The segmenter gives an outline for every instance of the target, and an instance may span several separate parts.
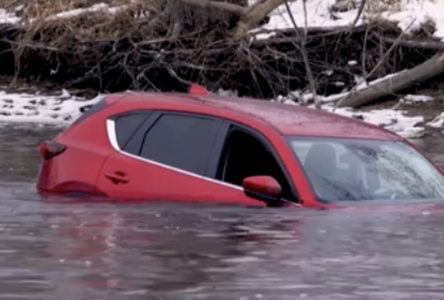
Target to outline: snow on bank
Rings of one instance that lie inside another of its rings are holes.
[[[330,10],[331,6],[336,3],[336,0],[309,0],[306,2],[307,12],[307,17],[306,19],[308,27],[315,27],[332,28],[340,26],[346,26],[352,23],[356,16],[355,9],[341,14],[335,18],[331,15]],[[294,28],[294,27],[285,5],[281,5],[270,14],[269,22],[261,28],[269,31]],[[298,27],[305,27],[305,21],[303,5],[303,0],[298,0],[293,2],[288,3],[292,14],[296,22]],[[259,39],[264,39],[273,35],[273,33],[262,33],[256,36]],[[357,24],[362,23],[360,19]]]
[[[444,0],[399,0],[397,1],[392,1],[391,4],[382,4],[385,2],[368,1],[367,6],[357,25],[372,19],[378,19],[396,22],[400,29],[410,33],[420,28],[422,24],[428,23],[432,22],[435,28],[434,36],[444,40]],[[304,17],[303,0],[297,0],[289,4],[291,12],[299,27],[305,27],[305,18],[309,27],[321,27],[327,29],[352,25],[355,20],[358,13],[358,7],[344,12],[333,12],[331,7],[339,1],[333,0],[306,0],[307,18]],[[281,5],[271,13],[269,22],[262,27],[265,31],[270,31],[286,29],[292,29],[293,25],[285,5]],[[256,38],[261,39],[270,37],[274,34],[271,32],[258,34]],[[372,8],[372,3],[376,3],[386,5],[377,9]]]
[[[127,8],[128,6],[129,5],[125,5],[114,7],[108,5],[108,4],[101,2],[103,3],[98,3],[93,5],[90,7],[75,9],[62,12],[54,15],[48,18],[48,20],[50,20],[68,18],[74,17],[87,13],[101,12],[110,14],[114,14],[119,12]]]
[[[75,9],[63,11],[59,13],[52,15],[45,20],[51,21],[49,20],[63,19],[75,17],[88,13],[94,13],[99,12],[112,15],[120,12],[128,8],[130,5],[111,6],[104,2],[100,2],[93,5],[89,7]],[[16,15],[16,14],[8,12],[4,9],[0,9],[0,24],[18,24],[23,20]],[[24,6],[18,6],[15,11],[20,11]],[[131,0],[130,3],[134,3],[134,0]],[[34,18],[29,21],[34,22]]]
[[[444,0],[400,0],[399,9],[395,9],[386,11],[381,14],[381,18],[397,22],[400,29],[408,32],[419,29],[423,23],[431,22],[434,24],[435,28],[434,36],[443,40],[444,40]]]
[[[409,94],[405,96],[401,99],[401,100],[408,103],[420,103],[432,101],[434,100],[434,98],[430,96],[424,95],[413,95]]]
[[[356,110],[349,108],[335,108],[335,102],[332,100],[337,100],[342,98],[349,93],[341,93],[343,94],[332,95],[322,99],[322,110],[335,113],[344,116],[358,119],[388,130],[407,138],[417,138],[423,136],[426,127],[417,125],[424,123],[424,116],[411,116],[405,111],[394,108],[369,110],[369,111]],[[303,93],[299,91],[295,91],[286,97],[280,96],[274,101],[290,105],[306,105],[313,100],[311,93]],[[433,98],[422,95],[408,95],[399,101],[408,104],[410,103],[432,101]],[[436,126],[438,127],[442,126],[439,122],[437,117]],[[442,122],[444,122],[444,112],[442,118]],[[308,106],[314,109],[314,105]],[[426,126],[431,126],[430,123]]]
[[[358,119],[363,121],[391,131],[406,138],[418,138],[424,135],[426,127],[417,125],[424,123],[424,116],[408,116],[406,111],[400,110],[394,108],[382,109],[377,109],[366,111],[356,110],[349,108],[335,108],[335,103],[331,102],[323,102],[322,110],[335,113],[344,116]],[[272,101],[290,105],[299,105],[299,103],[306,105],[308,101],[312,101],[312,97],[310,93],[303,93],[296,91],[285,97],[281,96]],[[420,95],[409,95],[409,101],[430,101],[434,98]],[[440,120],[436,119],[435,127],[444,127],[444,113],[443,113]],[[332,98],[341,99],[345,94],[338,95],[333,95]],[[308,107],[314,108],[314,104]],[[432,126],[430,123],[426,126]]]
[[[430,122],[426,124],[429,126],[435,128],[443,128],[444,130],[444,111],[442,114],[438,116],[433,120]]]
[[[0,24],[15,24],[19,22],[21,20],[16,15],[8,12],[4,9],[0,9]]]
[[[100,95],[92,99],[87,99],[70,95],[67,91],[63,90],[59,95],[47,95],[23,93],[7,93],[0,90],[0,123],[27,123],[50,124],[64,127],[69,125],[91,106],[95,104],[104,97]],[[387,129],[407,138],[413,138],[423,136],[425,129],[422,125],[421,127],[415,125],[425,122],[423,116],[407,116],[404,111],[391,109],[382,109],[367,111],[361,111],[344,108],[334,109],[334,105],[330,103],[325,103],[322,107],[322,109],[345,116],[360,119],[364,121]],[[431,122],[427,124],[427,126],[439,128],[444,128],[444,113]],[[287,104],[298,104],[289,98],[280,97],[275,101]],[[235,92],[225,91],[219,91],[219,94],[223,94],[227,96],[235,96]]]
[[[426,23],[434,25],[435,29],[434,36],[444,41],[444,0],[400,0],[392,1],[368,0],[365,10],[361,17],[357,22],[358,25],[373,19],[378,19],[396,22],[400,29],[410,32],[419,29],[421,25]],[[358,8],[360,1],[338,0],[306,0],[307,15],[306,19],[304,13],[303,0],[296,0],[289,3],[291,12],[299,27],[305,27],[305,18],[308,27],[320,27],[328,29],[331,28],[349,26],[354,22],[358,13]],[[256,36],[259,39],[268,38],[274,34],[270,31],[293,28],[293,24],[291,20],[285,5],[281,5],[270,14],[269,22],[263,25],[262,28],[253,30],[262,32]],[[104,2],[100,2],[88,7],[77,9],[62,11],[48,18],[50,19],[67,18],[73,17],[92,12],[100,12],[114,14],[121,11],[138,2],[138,0],[128,0],[128,4],[119,6],[111,6]],[[18,23],[22,20],[13,13],[8,12],[4,9],[0,9],[0,23]],[[333,11],[331,8],[339,3],[352,6],[351,10],[341,11]],[[249,4],[251,5],[261,0],[248,0]],[[20,6],[16,8],[19,10]]]
[[[358,111],[347,108],[340,108],[334,109],[334,105],[325,105],[321,108],[325,110],[349,117],[361,119],[366,122],[386,129],[407,138],[417,138],[422,136],[425,132],[425,128],[421,126],[417,126],[417,124],[425,122],[423,116],[408,116],[405,111],[392,109],[378,109],[367,111]]]
[[[28,123],[51,124],[63,126],[68,125],[81,115],[83,111],[100,100],[101,96],[88,100],[82,98],[73,96],[64,90],[58,95],[52,96],[36,94],[20,93],[7,93],[0,90],[0,122],[15,123]]]

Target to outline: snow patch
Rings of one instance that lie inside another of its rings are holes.
[[[355,60],[351,60],[350,62],[349,60],[347,64],[350,66],[354,66],[358,64],[359,63]]]
[[[128,7],[127,5],[124,5],[116,7],[112,7],[107,4],[102,2],[103,3],[98,3],[91,6],[91,7],[75,9],[62,12],[54,15],[48,18],[48,20],[61,19],[66,18],[70,18],[78,16],[87,13],[98,12],[102,12],[112,14],[118,13]]]
[[[238,91],[234,90],[227,90],[220,88],[216,93],[217,95],[225,97],[238,97]]]
[[[334,17],[330,11],[331,6],[336,3],[336,0],[310,0],[306,2],[307,14],[306,21],[304,15],[303,0],[299,0],[289,3],[290,10],[298,27],[305,27],[305,21],[308,27],[315,27],[332,28],[340,26],[346,26],[352,24],[355,18],[356,18],[357,10],[353,10],[341,13],[335,13]],[[262,27],[265,31],[270,31],[282,29],[289,29],[294,27],[285,5],[281,5],[271,13],[269,22]],[[273,35],[273,33],[260,33],[255,37],[259,39],[264,39]],[[358,20],[358,24],[362,24],[362,20]]]
[[[426,124],[429,126],[435,128],[443,128],[444,126],[444,111],[442,114],[438,116],[433,120],[430,122]]]
[[[335,110],[333,105],[324,105],[322,108],[327,111],[333,112],[340,115],[359,119],[363,121],[377,126],[391,131],[406,138],[417,138],[422,136],[425,132],[425,128],[423,127],[415,126],[419,123],[425,122],[423,116],[407,116],[405,111],[389,109],[379,109],[367,111],[357,111],[347,108],[336,108]]]
[[[403,100],[407,102],[416,103],[426,102],[433,101],[434,99],[433,97],[425,95],[413,95],[409,94],[405,96],[400,100]]]
[[[0,9],[0,24],[15,24],[19,22],[20,20],[20,18],[15,15],[15,14],[7,12],[5,9]]]
[[[388,5],[383,11],[374,12],[370,12],[366,9],[356,25],[359,25],[373,19],[378,19],[395,22],[402,31],[411,32],[419,29],[423,24],[428,22],[433,24],[435,28],[434,36],[444,40],[444,0],[400,0]],[[352,25],[355,20],[358,13],[357,8],[342,12],[332,12],[331,7],[338,1],[334,0],[306,0],[307,14],[307,27],[311,28],[320,27],[330,29]],[[281,5],[271,13],[269,22],[262,27],[262,31],[268,32],[263,34],[260,29],[251,31],[259,33],[256,37],[259,39],[265,39],[274,35],[273,31],[289,29],[294,28],[285,5]],[[298,27],[305,27],[305,19],[303,5],[304,0],[297,0],[289,4],[291,12],[295,19]]]
[[[417,138],[422,136],[425,132],[425,128],[417,125],[424,122],[424,118],[421,116],[408,116],[406,112],[401,110],[397,110],[393,108],[387,109],[378,109],[367,111],[360,111],[349,108],[335,108],[334,100],[338,100],[348,95],[348,91],[347,93],[336,94],[328,97],[321,97],[323,103],[322,108],[323,110],[344,116],[362,120],[363,121],[391,131],[404,137],[409,138]],[[306,104],[310,100],[313,98],[311,93],[304,93],[300,91],[295,91],[285,96],[279,96],[274,101],[285,104],[296,105]],[[438,122],[444,122],[444,112],[441,121],[436,121],[436,124],[440,126]],[[314,109],[314,105],[308,106]]]
[[[400,0],[400,10],[388,10],[382,13],[381,18],[397,22],[400,29],[410,32],[419,29],[421,25],[427,22],[431,22],[434,24],[435,28],[434,36],[443,40],[444,40],[444,15],[443,11],[444,7],[444,0]]]
[[[8,93],[4,91],[0,91],[0,122],[27,123],[54,124],[64,126],[68,125],[76,119],[89,107],[95,104],[103,98],[100,95],[92,99],[88,100],[84,98],[73,96],[67,91],[63,90],[60,95],[52,96],[36,94],[22,93]]]

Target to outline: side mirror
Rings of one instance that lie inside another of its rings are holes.
[[[260,200],[264,202],[269,206],[279,206],[283,203],[279,200],[282,192],[282,188],[277,180],[270,176],[251,176],[253,177],[248,177],[243,180],[243,185],[244,193],[248,196]]]

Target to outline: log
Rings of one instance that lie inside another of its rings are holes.
[[[436,54],[431,58],[423,63],[413,68],[401,72],[393,76],[362,89],[350,93],[337,103],[337,107],[351,107],[353,108],[361,106],[390,95],[412,86],[415,84],[423,82],[436,76],[444,73],[444,51],[443,51]]]
[[[268,0],[258,1],[248,7],[244,7],[239,5],[227,2],[206,0],[179,0],[182,2],[189,5],[204,8],[215,8],[235,14],[240,18],[237,25],[233,31],[233,37],[238,40],[245,38],[248,31],[256,27],[275,9],[286,2],[288,0]]]
[[[382,41],[393,44],[397,43],[396,44],[407,47],[414,48],[430,49],[435,50],[444,50],[444,42],[436,41],[429,41],[431,40],[424,41],[406,40],[402,39],[398,40],[393,38],[385,37],[381,37]]]
[[[202,0],[181,0],[182,2],[187,4],[193,6],[204,8],[216,8],[242,16],[247,12],[247,8],[241,6],[236,4],[234,4],[227,2],[214,1]]]

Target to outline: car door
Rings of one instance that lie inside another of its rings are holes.
[[[251,176],[268,176],[272,177],[278,181],[282,188],[282,198],[296,203],[298,200],[296,189],[293,184],[283,162],[278,153],[262,134],[250,128],[236,124],[231,124],[228,129],[223,149],[220,156],[219,163],[212,176],[216,179],[220,181],[235,185],[240,187],[244,179]]]
[[[138,119],[131,122],[133,131],[123,135],[121,116],[107,120],[107,129],[109,138],[114,151],[107,159],[98,180],[98,188],[110,197],[152,200],[192,201],[262,206],[263,202],[245,196],[241,187],[209,177],[217,163],[223,148],[228,127],[228,123],[222,120],[201,115],[170,112],[152,112],[144,118],[140,117],[140,113],[133,113],[132,119],[137,115]]]

